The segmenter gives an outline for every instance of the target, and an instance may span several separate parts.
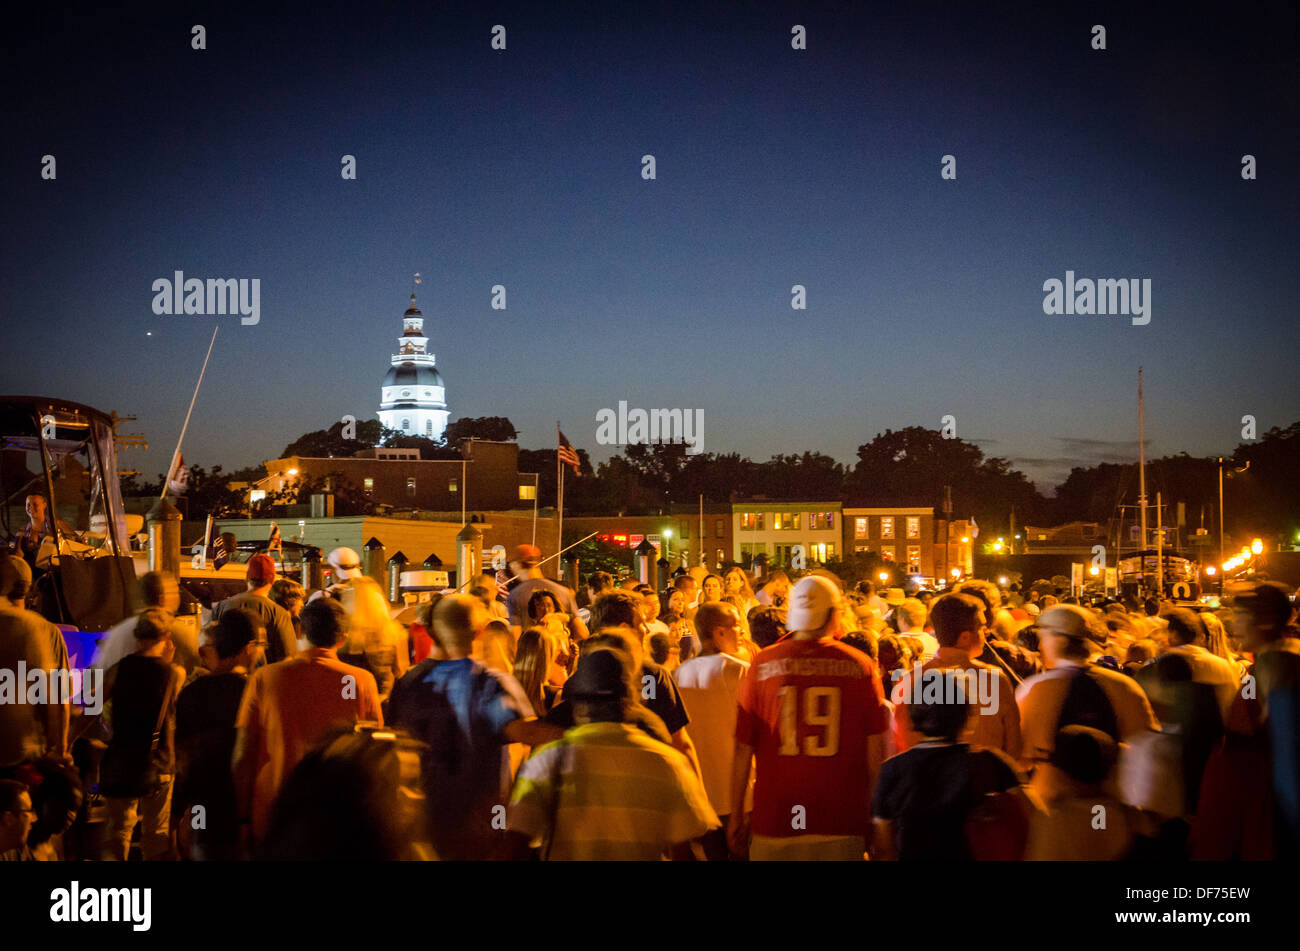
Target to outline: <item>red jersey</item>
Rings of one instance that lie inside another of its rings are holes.
[[[831,638],[805,642],[787,638],[759,652],[740,687],[736,740],[754,748],[757,767],[752,828],[756,835],[779,837],[803,834],[866,835],[870,824],[868,793],[868,736],[884,732],[888,723],[882,687],[873,661],[864,654]]]

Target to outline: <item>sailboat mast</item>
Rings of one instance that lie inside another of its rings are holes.
[[[1143,403],[1143,389],[1142,368],[1140,365],[1138,377],[1138,413],[1139,435],[1139,495],[1140,533],[1139,552],[1144,552],[1147,544],[1147,500],[1145,488],[1144,408]],[[1141,554],[1140,573],[1141,583],[1145,588],[1146,580],[1145,570],[1146,560],[1145,555]]]

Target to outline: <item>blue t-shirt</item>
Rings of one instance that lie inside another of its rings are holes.
[[[389,721],[428,745],[422,756],[422,778],[431,825],[430,832],[440,859],[484,858],[483,850],[493,846],[493,806],[508,804],[510,778],[508,747],[503,731],[513,720],[534,715],[519,683],[510,675],[488,668],[472,658],[450,661],[426,661],[413,668],[395,685],[389,703]]]

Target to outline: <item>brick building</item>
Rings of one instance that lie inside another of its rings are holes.
[[[292,456],[264,462],[268,477],[257,484],[263,491],[276,492],[298,480],[342,477],[367,494],[376,504],[401,509],[459,512],[463,505],[467,511],[507,510],[531,504],[535,475],[518,472],[518,447],[517,443],[469,439],[460,444],[464,460],[420,460],[418,450],[379,448],[364,450],[351,457],[316,457]]]
[[[906,572],[927,579],[950,576],[954,568],[964,575],[972,571],[973,542],[969,520],[936,518],[933,507],[864,507],[850,506],[843,509],[843,548],[848,554],[875,551],[885,560],[893,562]],[[946,552],[941,536],[947,534]]]

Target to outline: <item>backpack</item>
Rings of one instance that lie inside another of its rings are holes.
[[[1118,742],[1120,738],[1117,718],[1113,707],[1097,679],[1089,671],[1090,664],[1070,670],[1069,682],[1056,727],[1057,731],[1068,725],[1079,725],[1096,729],[1109,735]]]

